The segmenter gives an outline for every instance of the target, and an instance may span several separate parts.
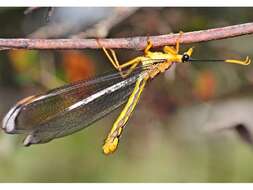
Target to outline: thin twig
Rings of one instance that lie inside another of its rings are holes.
[[[57,21],[50,16],[53,14],[48,14],[48,18],[52,19],[52,21],[45,25],[40,27],[28,35],[27,38],[32,38],[34,39],[39,38],[43,39],[58,38],[61,36],[65,36],[68,38],[76,39],[85,38],[105,38],[109,32],[112,27],[121,22],[136,11],[138,8],[130,7],[114,7],[112,8],[103,8],[99,9],[95,8],[90,8],[86,11],[79,14],[83,14],[82,19],[76,17],[73,21],[73,19],[64,18],[60,17],[61,19]],[[100,11],[103,12],[100,19],[91,19],[88,17]],[[65,10],[59,10],[58,15],[63,11]],[[52,10],[47,12],[51,13]],[[53,15],[57,17],[57,14]],[[70,37],[66,36],[70,35]]]
[[[55,9],[54,7],[49,7],[47,13],[46,17],[46,21],[49,22],[51,17],[52,16]]]
[[[101,48],[100,44],[106,48],[114,48],[137,49],[142,49],[146,46],[147,40],[147,37],[117,38],[99,39],[99,44],[97,39],[0,39],[0,48],[21,49],[59,49],[84,49],[88,48],[93,49]],[[184,33],[184,34],[180,39],[181,44],[187,44],[191,43],[222,39],[228,38],[250,34],[253,34],[253,22],[248,23],[230,26],[219,28],[210,29]],[[167,45],[175,45],[176,41],[178,38],[179,34],[166,34],[168,35],[152,36],[148,37],[153,43],[155,48],[156,47]]]
[[[25,15],[29,14],[36,10],[40,9],[42,7],[31,7],[27,8],[24,12]]]
[[[138,8],[132,7],[123,7],[118,8],[114,8],[111,15],[104,18],[90,28],[85,30],[85,31],[79,33],[71,36],[71,38],[76,39],[91,37],[95,38],[93,37],[103,38],[107,36],[111,28],[113,27],[124,20],[130,16],[138,10]]]
[[[30,14],[35,11],[44,7],[30,7],[28,8],[24,11],[24,13],[25,15]],[[46,18],[46,20],[48,23],[54,11],[54,7],[48,7]]]

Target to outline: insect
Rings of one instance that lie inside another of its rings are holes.
[[[152,43],[149,39],[143,55],[135,58],[121,65],[118,60],[115,52],[111,49],[102,48],[108,59],[118,72],[110,75],[105,75],[91,80],[81,81],[60,87],[41,95],[30,96],[20,101],[15,105],[10,110],[3,119],[2,126],[3,130],[7,133],[14,134],[23,133],[28,135],[24,141],[25,147],[34,144],[45,143],[57,138],[72,134],[88,126],[97,120],[108,114],[121,105],[125,103],[123,110],[115,121],[103,145],[103,153],[108,154],[113,153],[117,148],[122,132],[134,110],[148,81],[170,68],[173,64],[197,61],[223,61],[228,63],[232,63],[244,65],[248,65],[251,61],[248,56],[244,61],[230,59],[222,60],[203,60],[190,58],[193,52],[193,48],[189,48],[185,53],[179,55],[180,45],[179,43],[181,34],[180,34],[175,47],[169,46],[164,46],[163,52],[153,52],[149,50],[152,48]]]

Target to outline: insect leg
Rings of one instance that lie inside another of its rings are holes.
[[[165,53],[169,53],[173,55],[177,55],[177,53],[175,49],[176,48],[174,48],[170,46],[165,46],[164,45],[163,50]]]
[[[123,78],[129,76],[127,75],[131,74],[141,61],[141,57],[140,59],[135,60],[135,64],[134,62],[129,69],[123,72],[122,70],[121,75]],[[110,50],[115,61],[117,65],[119,65],[120,68],[124,68],[123,66],[127,63],[125,63],[121,65],[120,65],[115,52],[114,50],[110,49]]]
[[[178,55],[180,48],[180,40],[183,34],[183,33],[181,30],[179,33],[179,36],[177,40],[176,41],[176,52]]]
[[[149,51],[152,47],[153,45],[151,41],[151,40],[148,39],[147,41],[147,45],[144,50],[144,54],[147,55]]]
[[[177,55],[179,53],[180,47],[180,38],[182,37],[183,33],[184,32],[180,31],[178,39],[176,41],[176,48],[169,46],[164,46],[163,51],[166,53],[170,53],[174,55]]]
[[[119,71],[120,71],[121,76],[124,77],[128,76],[136,67],[139,64],[143,62],[141,61],[145,59],[145,57],[141,56],[139,56],[122,64],[120,64],[117,58],[116,54],[114,50],[110,49],[112,56],[112,58],[110,55],[107,50],[103,47],[103,50],[110,61],[115,68]],[[126,73],[127,74],[123,73],[122,69],[123,69],[127,67],[128,67],[131,66],[126,72]]]
[[[129,69],[125,71],[120,73],[123,78],[127,77],[128,76],[133,72],[131,71],[134,71],[138,64],[139,63],[136,63],[132,65]]]
[[[124,128],[136,105],[144,88],[148,78],[147,76],[142,76],[138,78],[134,89],[128,100],[128,101],[119,116],[114,123],[112,128],[106,139],[103,147],[103,151],[105,154],[109,154],[114,152],[117,148],[119,141],[119,139],[122,134],[123,128]]]
[[[107,48],[102,47],[103,50],[109,60],[115,68],[119,71],[121,71],[121,70],[117,61],[113,60],[113,58],[111,58],[111,57],[107,50],[105,49]],[[111,53],[113,50],[110,49]]]

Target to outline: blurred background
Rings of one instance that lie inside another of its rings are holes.
[[[118,149],[113,155],[107,156],[102,155],[102,144],[115,119],[120,112],[122,107],[84,130],[69,136],[54,140],[46,144],[32,146],[27,148],[22,146],[24,136],[8,135],[0,131],[0,182],[253,182],[253,155],[252,151],[253,137],[253,65],[245,66],[214,62],[208,63],[199,63],[178,65],[156,78],[147,86],[135,111],[126,127]],[[93,8],[0,8],[1,38],[92,38],[142,36],[166,34],[206,29],[250,22],[253,20],[252,8]],[[52,51],[2,50],[0,54],[0,118],[2,119],[8,110],[19,100],[30,95],[41,93],[64,84],[82,79],[86,79],[113,69],[101,50],[63,51]],[[223,40],[192,44],[195,48],[194,58],[216,58],[244,59],[248,55],[253,58],[253,37],[249,35]],[[127,50],[116,50],[122,63],[137,55],[141,55],[143,51]],[[186,50],[190,45],[181,45],[181,51]]]

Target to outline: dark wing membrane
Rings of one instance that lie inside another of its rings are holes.
[[[123,80],[121,76],[117,73],[114,74],[102,76],[91,80],[81,81],[60,87],[52,90],[44,94],[38,95],[33,97],[27,101],[21,101],[18,105],[15,111],[18,115],[12,123],[16,124],[15,125],[15,131],[18,132],[33,130],[37,125],[46,121],[50,118],[53,117],[59,113],[64,111],[65,109],[79,101],[84,99],[97,92],[114,84]],[[8,119],[11,121],[11,117]],[[15,114],[12,115],[15,116]]]
[[[138,69],[130,76],[124,79],[118,74],[108,75],[96,78],[95,80],[82,81],[68,85],[52,90],[47,93],[37,96],[35,96],[19,103],[10,110],[3,122],[3,128],[10,133],[29,133],[25,143],[27,144],[44,143],[49,141],[55,138],[65,136],[84,128],[93,122],[111,112],[125,102],[133,90],[135,83],[139,75],[142,71]]]

